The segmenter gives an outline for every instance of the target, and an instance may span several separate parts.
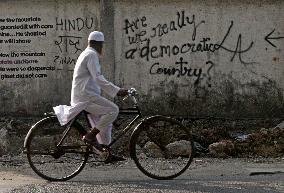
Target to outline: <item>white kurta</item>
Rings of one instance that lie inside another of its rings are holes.
[[[115,97],[120,88],[111,83],[112,82],[107,81],[101,73],[101,68],[97,52],[91,47],[87,47],[80,55],[75,66],[73,77],[71,97],[71,106],[79,102],[85,101],[89,101],[89,97],[100,96],[101,94],[101,88],[105,92],[111,97]]]
[[[112,122],[115,116],[114,114],[118,113],[118,108],[115,104],[101,96],[101,90],[102,90],[111,97],[115,97],[120,89],[119,87],[106,80],[101,73],[101,68],[97,52],[91,47],[87,47],[80,55],[76,63],[73,76],[71,96],[71,106],[61,105],[53,108],[58,118],[61,125],[65,125],[66,124],[79,113],[83,110],[87,111],[94,115],[97,115],[101,117],[105,115],[112,114],[112,118],[107,119],[106,115],[103,122],[98,127],[107,127],[108,122]]]

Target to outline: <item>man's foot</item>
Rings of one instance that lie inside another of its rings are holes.
[[[100,151],[103,151],[104,149],[101,144],[97,141],[96,135],[101,131],[97,130],[99,129],[93,128],[91,131],[84,136],[83,136],[82,140],[87,144],[91,145],[96,149]]]
[[[115,155],[111,154],[109,154],[111,155],[107,158],[108,159],[103,162],[107,164],[110,163],[115,163],[121,161],[125,161],[126,159],[120,156]]]

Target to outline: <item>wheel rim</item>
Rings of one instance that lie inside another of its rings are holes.
[[[82,170],[86,163],[88,158],[89,152],[88,148],[81,140],[79,133],[75,128],[71,128],[70,132],[68,133],[67,137],[59,148],[56,147],[60,139],[65,128],[59,125],[57,118],[52,117],[44,120],[36,124],[33,130],[30,134],[27,145],[27,154],[28,160],[33,170],[40,176],[48,180],[55,181],[60,181],[67,180],[75,176]]]
[[[134,133],[136,133],[133,137],[132,147],[134,150],[132,153],[135,162],[138,167],[143,173],[152,178],[159,179],[169,179],[174,178],[178,176],[184,172],[189,166],[192,160],[193,150],[192,140],[188,131],[183,125],[173,119],[164,117],[159,117],[152,120],[149,120],[141,125],[141,127]]]

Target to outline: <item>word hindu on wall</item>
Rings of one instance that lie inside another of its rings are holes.
[[[54,41],[54,43],[57,49],[57,54],[53,56],[53,61],[55,65],[56,65],[58,70],[63,70],[66,65],[68,69],[72,71],[75,64],[78,56],[83,50],[83,46],[85,46],[86,39],[83,39],[83,36],[79,35],[78,37],[77,32],[82,35],[81,31],[85,30],[90,31],[95,29],[95,19],[92,17],[87,17],[83,18],[79,17],[72,19],[60,18],[56,17],[55,20],[55,27],[56,31],[60,32],[64,32],[64,35],[58,35]]]

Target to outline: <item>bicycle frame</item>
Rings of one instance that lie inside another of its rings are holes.
[[[142,115],[139,107],[137,106],[139,105],[135,105],[134,107],[124,109],[120,109],[119,114],[120,115],[136,115],[131,121],[120,133],[117,137],[113,138],[111,142],[108,146],[109,147],[110,147],[114,144],[131,129],[135,122],[142,117]],[[86,128],[83,127],[77,120],[82,113],[84,113],[85,118],[87,121],[89,127],[91,128],[91,124],[87,116],[88,113],[85,111],[83,111],[77,115],[73,120],[71,120],[63,134],[63,136],[60,141],[57,145],[57,147],[61,146],[64,140],[73,126],[79,131],[82,136],[86,134],[87,133]]]
[[[113,139],[109,145],[107,146],[111,147],[114,144],[131,129],[135,122],[142,117],[141,111],[140,110],[138,106],[134,106],[136,107],[124,109],[120,109],[119,115],[136,115],[132,120],[121,132],[117,137],[113,138]]]

